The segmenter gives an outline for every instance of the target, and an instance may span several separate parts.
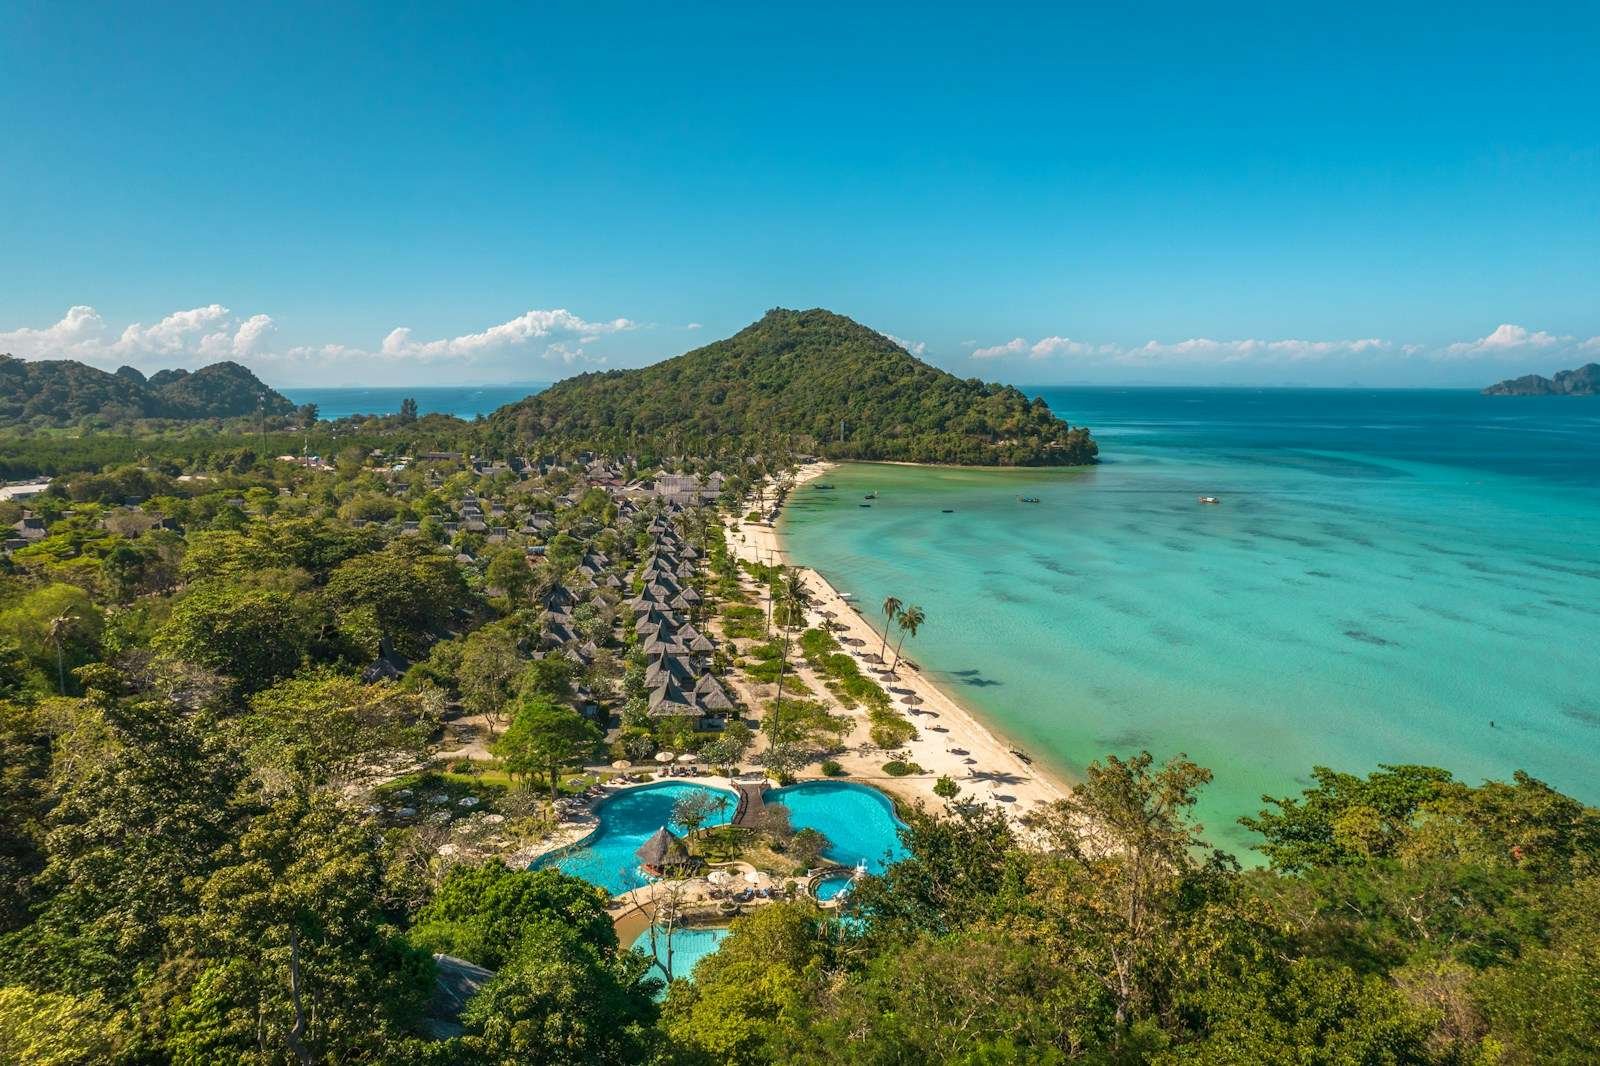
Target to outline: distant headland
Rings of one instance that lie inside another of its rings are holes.
[[[0,426],[29,425],[64,426],[87,420],[106,425],[121,425],[142,419],[187,420],[236,417],[250,414],[283,415],[295,410],[292,402],[260,381],[249,369],[228,360],[194,370],[164,369],[148,377],[129,365],[110,373],[75,360],[24,360],[0,354]]]
[[[1576,369],[1560,371],[1550,378],[1535,374],[1531,374],[1503,381],[1482,390],[1485,395],[1502,396],[1540,396],[1549,395],[1572,396],[1589,396],[1600,395],[1600,363],[1590,363]]]

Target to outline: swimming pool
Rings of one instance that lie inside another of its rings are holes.
[[[908,854],[899,840],[898,831],[902,824],[896,817],[890,799],[877,789],[855,783],[835,781],[812,781],[784,787],[768,793],[765,798],[767,804],[782,804],[789,809],[793,829],[813,828],[826,835],[831,845],[822,853],[830,862],[853,867],[865,861],[867,871],[876,875]]]
[[[689,979],[694,968],[701,959],[717,950],[729,931],[728,927],[710,927],[678,928],[672,936],[672,960],[673,978]],[[640,933],[630,946],[648,956],[652,954],[649,928]],[[653,975],[666,979],[665,969],[658,957],[653,969]],[[666,952],[665,936],[658,933],[657,956],[664,956]]]
[[[839,874],[823,877],[817,881],[814,891],[815,898],[819,901],[826,902],[839,897],[851,883],[854,878],[849,874]]]
[[[663,824],[682,836],[684,828],[671,821],[672,808],[679,799],[694,792],[707,792],[726,800],[726,806],[706,822],[708,826],[728,823],[735,812],[737,797],[729,791],[682,781],[665,781],[627,789],[602,800],[595,810],[600,824],[583,842],[534,860],[533,868],[554,867],[601,887],[614,896],[646,884],[634,853]]]

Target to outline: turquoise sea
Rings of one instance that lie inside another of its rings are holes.
[[[1365,772],[1384,762],[1444,765],[1471,782],[1523,770],[1594,803],[1600,792],[1600,402],[1569,398],[1491,398],[1459,390],[1036,389],[1060,415],[1095,430],[1104,462],[1093,468],[1058,471],[985,471],[853,463],[796,492],[782,523],[791,560],[812,565],[874,610],[888,593],[924,606],[929,619],[906,652],[1007,737],[1070,776],[1104,753],[1186,753],[1216,773],[1199,810],[1212,841],[1239,850],[1252,839],[1234,820],[1259,808],[1260,795],[1298,792],[1314,764]]]
[[[403,399],[416,399],[421,414],[442,413],[469,420],[543,390],[545,383],[515,385],[384,387],[321,387],[283,388],[278,390],[296,404],[314,403],[318,405],[320,419],[331,420],[357,414],[397,414]]]

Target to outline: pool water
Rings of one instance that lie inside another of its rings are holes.
[[[638,848],[663,825],[682,837],[685,828],[671,821],[673,807],[681,797],[698,792],[709,792],[727,801],[725,807],[706,822],[706,826],[726,824],[735,812],[737,797],[731,792],[689,782],[673,781],[650,784],[625,790],[603,800],[597,807],[598,827],[582,844],[534,860],[533,868],[554,867],[605,889],[614,896],[647,884],[635,854]]]
[[[793,829],[812,828],[824,833],[831,845],[822,853],[830,862],[853,867],[864,861],[868,873],[879,874],[891,864],[908,855],[897,834],[902,824],[895,815],[891,801],[875,788],[847,782],[813,781],[785,787],[769,792],[765,798],[768,804],[782,804],[789,809]]]
[[[727,927],[678,928],[672,935],[672,978],[689,980],[695,967],[702,958],[716,951],[729,932]],[[647,956],[653,955],[648,927],[629,945]],[[653,968],[653,975],[666,979],[667,975],[664,966],[658,957]],[[664,936],[658,933],[656,948],[658,956],[665,956],[666,944]]]
[[[816,899],[824,902],[832,900],[838,897],[846,890],[853,880],[852,875],[832,875],[819,880],[814,890]]]

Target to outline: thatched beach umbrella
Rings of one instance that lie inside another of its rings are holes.
[[[684,753],[679,755],[678,754],[676,761],[679,763],[692,763],[696,761],[697,757],[694,753]]]
[[[654,757],[656,762],[663,764],[672,762],[675,758],[675,754],[669,751],[659,751]]]
[[[913,692],[903,697],[903,702],[910,706],[919,706],[925,702],[922,698]]]
[[[611,765],[613,769],[622,770],[630,769],[633,765],[631,761],[624,759],[619,759],[614,761]]]

